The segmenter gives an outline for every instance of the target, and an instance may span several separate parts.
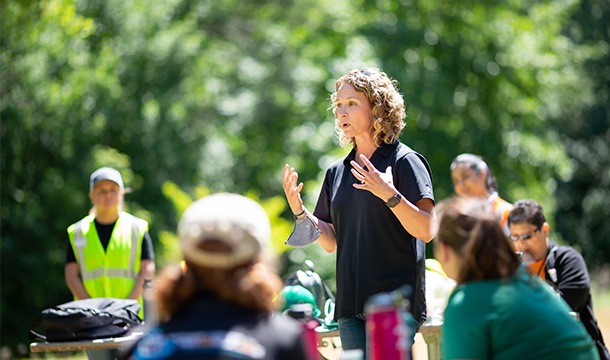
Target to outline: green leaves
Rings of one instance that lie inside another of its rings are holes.
[[[2,199],[2,306],[16,310],[2,316],[3,334],[22,333],[4,330],[5,326],[17,327],[22,316],[34,308],[70,299],[62,275],[65,228],[88,212],[88,176],[97,166],[119,166],[131,191],[126,198],[126,207],[150,220],[152,237],[161,262],[175,257],[175,224],[186,204],[208,191],[254,192],[272,219],[276,251],[284,253],[283,242],[292,227],[292,217],[283,200],[280,175],[285,162],[295,167],[306,184],[303,195],[308,208],[313,209],[325,167],[350,150],[338,148],[329,98],[335,79],[354,67],[378,66],[398,81],[407,106],[407,126],[400,139],[426,156],[432,167],[437,201],[453,194],[449,171],[450,160],[464,151],[486,156],[498,179],[501,196],[512,202],[527,196],[541,202],[559,230],[553,235],[580,247],[591,262],[606,263],[610,253],[607,207],[600,203],[608,188],[608,83],[608,4],[598,0],[463,2],[459,4],[410,1],[305,0],[296,2],[234,1],[52,0],[40,2],[3,2],[1,16],[0,88]],[[332,277],[332,255],[318,254],[315,247],[284,256],[289,266],[305,257],[319,257],[326,278]],[[21,290],[22,274],[8,280],[5,275],[32,265],[51,279],[35,278],[36,285]],[[17,334],[8,344],[24,341]]]

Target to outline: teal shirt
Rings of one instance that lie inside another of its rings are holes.
[[[524,269],[520,269],[511,279],[499,280],[477,281],[464,284],[456,288],[450,297],[444,316],[441,339],[441,355],[444,360],[457,359],[483,359],[506,360],[524,359],[549,360],[594,360],[599,359],[594,343],[582,324],[571,315],[569,306],[545,284],[539,278],[529,276]]]

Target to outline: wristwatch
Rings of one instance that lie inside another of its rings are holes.
[[[389,208],[393,208],[394,207],[400,203],[402,197],[400,193],[398,191],[395,195],[386,202],[386,204]]]

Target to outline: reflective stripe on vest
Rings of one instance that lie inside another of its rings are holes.
[[[127,297],[132,289],[139,272],[139,259],[138,255],[141,248],[141,240],[147,228],[146,222],[122,211],[113,231],[106,251],[100,257],[98,253],[104,250],[98,236],[95,237],[93,216],[88,216],[73,225],[73,247],[77,256],[77,261],[83,282],[85,287],[92,297]],[[87,242],[95,239],[98,243],[90,244],[88,249],[89,257],[87,258],[85,254],[87,246]],[[125,257],[121,259],[116,258],[125,252]]]

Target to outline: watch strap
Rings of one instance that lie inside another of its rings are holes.
[[[386,202],[386,205],[390,208],[392,208],[398,205],[400,202],[402,198],[401,194],[398,191],[395,195]]]

